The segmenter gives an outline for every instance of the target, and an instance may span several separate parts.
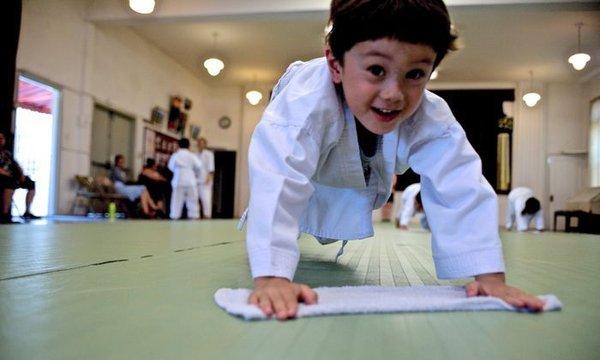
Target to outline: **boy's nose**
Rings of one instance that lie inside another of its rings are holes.
[[[380,93],[381,98],[386,101],[391,103],[404,102],[404,95],[400,84],[396,81],[388,81]]]

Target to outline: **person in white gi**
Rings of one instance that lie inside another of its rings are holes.
[[[543,212],[539,200],[535,198],[532,190],[525,187],[516,187],[508,195],[508,202],[506,216],[506,221],[505,228],[510,231],[515,223],[516,230],[522,232],[528,230],[530,222],[534,219],[536,231],[542,231],[544,228],[544,223]]]
[[[423,207],[420,195],[421,185],[419,182],[406,187],[401,196],[401,206],[396,217],[396,227],[406,231],[411,220],[416,213],[421,213],[422,215],[420,221],[422,228],[429,230],[426,216]]]
[[[407,0],[346,2],[333,0],[330,20],[333,25],[325,52],[326,57],[292,64],[274,88],[271,100],[253,133],[249,150],[250,197],[248,210],[246,243],[254,287],[248,300],[269,316],[285,319],[295,316],[299,300],[310,305],[318,301],[316,293],[306,285],[292,282],[300,256],[297,238],[301,232],[314,235],[321,243],[367,238],[373,235],[372,211],[382,206],[390,196],[393,174],[405,172],[410,167],[421,176],[421,192],[432,233],[432,249],[437,275],[440,279],[475,277],[465,288],[466,296],[496,296],[515,306],[539,310],[544,306],[541,300],[505,283],[503,254],[498,232],[497,199],[494,191],[482,175],[481,162],[444,100],[425,89],[430,74],[452,46],[449,16],[442,0],[412,1]],[[420,33],[418,40],[406,36]],[[419,18],[407,25],[405,19]]]
[[[213,184],[214,172],[215,168],[214,163],[214,153],[207,149],[207,140],[202,137],[197,142],[198,151],[197,155],[204,167],[204,171],[198,182],[198,190],[200,201],[202,208],[202,213],[204,217],[210,219],[212,216],[212,206]]]
[[[191,219],[198,219],[200,215],[199,210],[197,184],[198,178],[203,170],[202,164],[198,159],[195,154],[189,151],[190,144],[188,139],[184,138],[179,140],[179,148],[176,152],[172,154],[168,162],[168,167],[173,173],[173,178],[171,182],[172,188],[172,192],[170,208],[170,219],[179,219],[181,216],[184,202],[187,210],[187,217]]]

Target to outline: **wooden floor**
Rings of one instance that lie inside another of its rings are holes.
[[[509,283],[538,294],[555,293],[565,305],[563,311],[536,315],[499,312],[390,314],[309,318],[286,322],[245,322],[226,314],[213,303],[212,295],[220,287],[251,287],[242,233],[235,231],[235,221],[174,222],[118,221],[113,223],[0,226],[0,359],[178,359],[183,358],[222,359],[600,359],[600,236],[556,233],[530,234],[502,233]],[[376,225],[376,238],[350,243],[340,263],[332,262],[339,245],[322,246],[308,236],[301,239],[302,258],[296,279],[314,286],[374,284],[402,286],[429,284],[464,284],[467,279],[449,282],[435,279],[428,234],[420,231],[400,232],[388,224]]]

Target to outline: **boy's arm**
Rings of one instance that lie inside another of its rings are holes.
[[[411,219],[414,214],[414,199],[405,199],[408,201],[405,201],[402,205],[402,207],[400,217],[400,225],[405,227],[409,224]]]
[[[516,214],[516,221],[515,219],[517,231],[522,232],[527,230],[529,226],[529,222],[531,218],[531,216],[525,215],[524,215],[520,213]]]
[[[476,280],[466,285],[466,293],[469,297],[481,295],[497,297],[516,307],[525,307],[533,311],[541,311],[544,305],[543,301],[505,283],[504,264],[501,245],[498,233],[497,202],[495,193],[481,173],[481,161],[467,140],[463,130],[454,122],[443,135],[420,143],[412,151],[408,162],[414,170],[421,175],[421,193],[424,206],[432,233],[434,259],[437,273],[439,278],[458,278],[474,276]]]
[[[257,126],[252,138],[249,151],[250,199],[249,205],[247,235],[247,249],[253,278],[272,276],[292,280],[299,258],[297,239],[299,235],[299,220],[308,205],[308,201],[314,190],[310,180],[316,170],[319,157],[319,147],[306,130],[302,128],[263,120]]]
[[[505,228],[509,231],[512,227],[515,215],[514,207],[513,202],[509,199],[508,201],[506,213],[506,219]]]
[[[502,250],[498,232],[498,214],[497,199],[495,193],[482,174],[480,159],[467,140],[463,130],[456,121],[451,121],[443,133],[418,142],[409,150],[408,162],[415,172],[421,174],[421,192],[423,204],[432,233],[432,249],[438,277],[443,279],[468,277],[480,274],[505,272]]]
[[[267,316],[275,314],[279,320],[295,316],[299,300],[311,304],[317,301],[317,294],[305,285],[291,282],[299,260],[299,251],[297,241],[299,234],[299,221],[314,190],[310,180],[316,169],[319,156],[319,147],[306,131],[301,128],[272,123],[263,119],[258,125],[253,135],[249,152],[249,166],[251,195],[248,213],[247,248],[252,275],[255,287],[248,300],[252,304],[259,306]]]
[[[535,224],[536,230],[541,231],[544,229],[544,221],[543,212],[541,208],[535,215]]]
[[[167,168],[172,172],[176,171],[175,170],[175,168],[174,163],[176,154],[174,152],[170,157],[168,162],[167,164]]]

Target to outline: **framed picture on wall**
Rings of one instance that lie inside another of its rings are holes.
[[[180,97],[174,95],[171,99],[170,107],[167,126],[167,130],[177,133],[180,131],[180,124],[182,116],[181,117],[182,112],[181,111],[182,101]]]
[[[201,130],[200,126],[194,125],[190,125],[189,127],[190,137],[193,139],[198,139],[200,135]]]
[[[166,110],[161,108],[157,106],[156,106],[152,109],[151,113],[150,122],[156,124],[162,124],[163,121],[166,115]]]
[[[178,139],[175,137],[167,135],[150,128],[144,128],[144,159],[151,158],[155,159],[156,163],[161,166],[166,166],[167,163],[172,153],[176,151],[177,147]]]

